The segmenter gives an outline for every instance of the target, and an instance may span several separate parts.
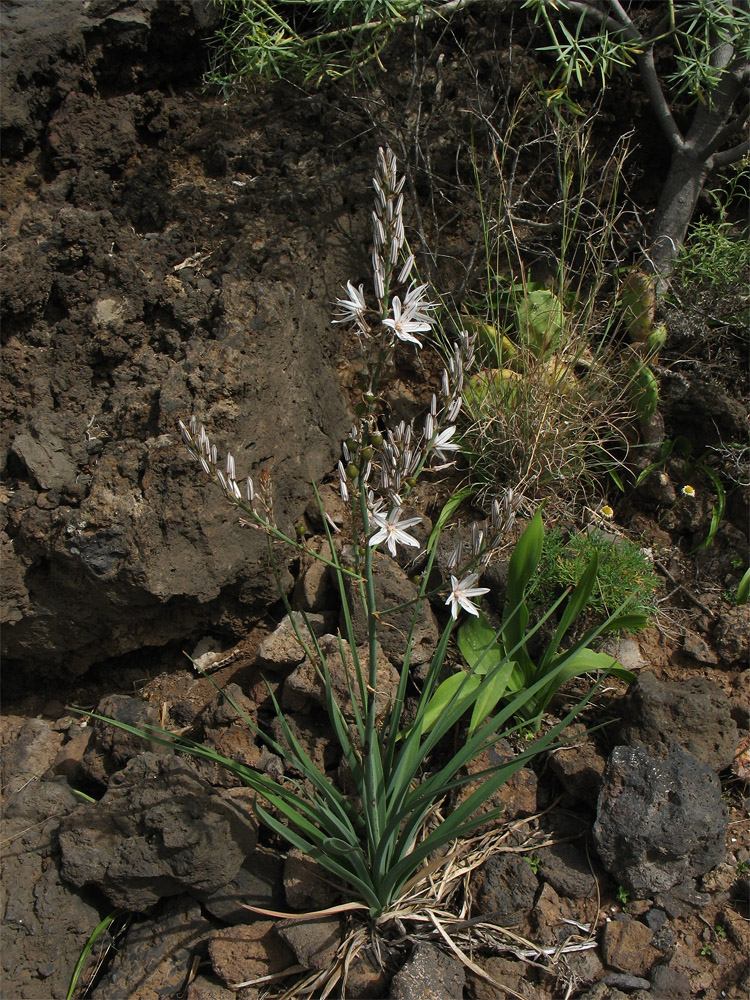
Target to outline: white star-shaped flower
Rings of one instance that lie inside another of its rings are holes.
[[[419,547],[419,542],[404,529],[411,527],[421,522],[421,517],[414,517],[401,520],[401,509],[395,506],[386,517],[382,511],[376,508],[372,510],[371,517],[379,529],[369,540],[369,546],[375,546],[384,541],[392,557],[396,555],[396,545],[401,544],[406,546]]]
[[[474,572],[469,574],[459,581],[455,576],[451,575],[451,592],[445,602],[446,605],[451,604],[451,613],[454,620],[458,617],[459,609],[463,608],[468,613],[478,617],[479,612],[472,602],[473,598],[480,597],[489,592],[489,588],[474,586],[478,579],[478,573]]]
[[[335,304],[338,309],[332,320],[333,323],[342,323],[355,322],[362,333],[368,334],[370,329],[364,318],[366,307],[364,295],[364,287],[361,283],[357,289],[351,281],[347,281],[346,289],[349,297],[336,299]]]
[[[450,441],[456,430],[456,425],[451,425],[442,430],[435,438],[431,446],[431,453],[434,454],[439,461],[444,462],[449,460],[445,452],[458,451],[461,447],[458,443]]]
[[[394,296],[391,307],[393,316],[382,321],[383,325],[391,329],[400,340],[413,343],[420,348],[422,343],[412,334],[423,332],[429,332],[432,325],[432,319],[428,313],[435,308],[434,304],[424,300],[422,296],[427,286],[423,284],[410,287],[405,297],[403,304],[398,296]]]

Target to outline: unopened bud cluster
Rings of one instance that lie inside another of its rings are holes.
[[[206,475],[221,488],[229,501],[236,505],[241,505],[246,512],[249,508],[256,522],[242,521],[251,526],[274,525],[273,499],[270,474],[264,469],[259,475],[257,493],[252,479],[248,476],[244,484],[244,490],[238,485],[234,457],[228,451],[223,472],[221,466],[221,460],[217,447],[211,443],[204,426],[199,424],[196,417],[192,416],[187,425],[181,420],[177,421],[183,440],[189,452],[201,467]]]

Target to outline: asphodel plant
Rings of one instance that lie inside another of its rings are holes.
[[[438,719],[429,714],[457,622],[462,614],[478,615],[474,600],[486,592],[477,579],[515,517],[519,499],[510,489],[494,502],[487,520],[474,525],[467,550],[458,544],[451,556],[450,583],[429,591],[439,534],[461,497],[448,501],[427,543],[426,566],[410,606],[413,612],[396,689],[383,713],[379,693],[378,658],[380,629],[388,628],[390,609],[377,605],[373,552],[382,547],[393,557],[399,547],[420,547],[411,530],[421,519],[408,511],[410,493],[419,477],[449,464],[458,446],[454,439],[466,372],[473,362],[473,338],[460,331],[424,421],[388,426],[378,387],[401,344],[418,351],[434,325],[436,307],[427,297],[427,287],[413,280],[414,258],[405,248],[402,187],[393,152],[380,149],[374,178],[373,305],[369,305],[363,288],[348,281],[332,321],[345,324],[359,340],[366,356],[358,418],[344,444],[338,467],[341,497],[350,509],[352,559],[345,559],[325,517],[328,552],[314,555],[328,564],[338,583],[344,625],[339,638],[339,656],[350,688],[346,709],[337,701],[331,680],[332,669],[312,629],[296,626],[298,639],[323,682],[328,719],[355,794],[348,794],[314,763],[271,693],[281,735],[279,740],[245,714],[228,693],[223,695],[260,740],[289,767],[279,779],[219,754],[214,749],[155,726],[138,728],[111,719],[111,724],[149,740],[222,765],[257,793],[255,811],[261,823],[323,866],[354,899],[345,908],[362,908],[378,919],[410,889],[430,855],[499,815],[499,809],[485,811],[488,798],[519,768],[555,741],[580,706],[508,763],[467,776],[467,766],[501,738],[517,729],[550,683],[564,674],[565,664],[554,666],[506,698],[499,708],[482,700],[507,670],[507,661],[490,663],[480,674],[471,666],[463,683],[442,704]],[[194,418],[179,425],[185,444],[204,474],[221,489],[244,525],[266,533],[270,560],[275,561],[278,541],[300,550],[305,542],[284,532],[274,521],[273,485],[267,474],[240,482],[231,453],[222,461],[205,428]],[[450,610],[407,727],[404,713],[408,695],[413,689],[410,666],[414,628],[423,602],[439,597]],[[354,601],[361,605],[367,624],[367,641],[358,646],[353,622]],[[475,717],[466,739],[448,742],[447,737],[468,711]]]

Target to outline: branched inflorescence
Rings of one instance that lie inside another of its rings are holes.
[[[386,426],[378,390],[379,381],[393,363],[395,349],[400,342],[421,350],[420,336],[432,332],[437,304],[429,299],[426,285],[414,280],[415,260],[406,243],[403,213],[405,177],[398,177],[396,157],[389,148],[378,150],[374,187],[372,266],[375,306],[369,306],[363,284],[346,283],[344,295],[336,300],[332,323],[346,324],[359,341],[366,355],[362,399],[357,405],[358,418],[343,445],[338,470],[341,498],[352,505],[359,535],[373,547],[383,544],[394,557],[397,545],[416,548],[419,542],[406,530],[421,522],[419,516],[405,517],[403,504],[424,469],[440,470],[452,465],[461,446],[457,440],[457,421],[462,408],[465,379],[475,362],[475,336],[461,329],[446,362],[439,393],[433,394],[423,423],[401,421],[393,427]],[[186,446],[203,470],[244,513],[241,523],[278,533],[274,520],[272,491],[268,472],[261,472],[257,487],[249,477],[241,488],[231,452],[222,468],[217,450],[194,416],[187,424],[179,424]],[[456,544],[448,568],[464,574],[488,562],[514,518],[521,499],[509,489],[501,501],[494,501],[489,518],[472,526],[470,545]],[[460,607],[469,610],[466,595],[477,579],[452,579],[454,593],[461,593]]]

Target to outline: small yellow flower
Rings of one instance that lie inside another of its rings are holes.
[[[612,519],[614,515],[614,511],[610,506],[605,504],[605,505],[601,507],[600,512],[601,516],[608,520]]]
[[[695,489],[690,485],[688,484],[682,487],[682,494],[687,497],[691,498],[695,498],[696,492],[695,494]]]

